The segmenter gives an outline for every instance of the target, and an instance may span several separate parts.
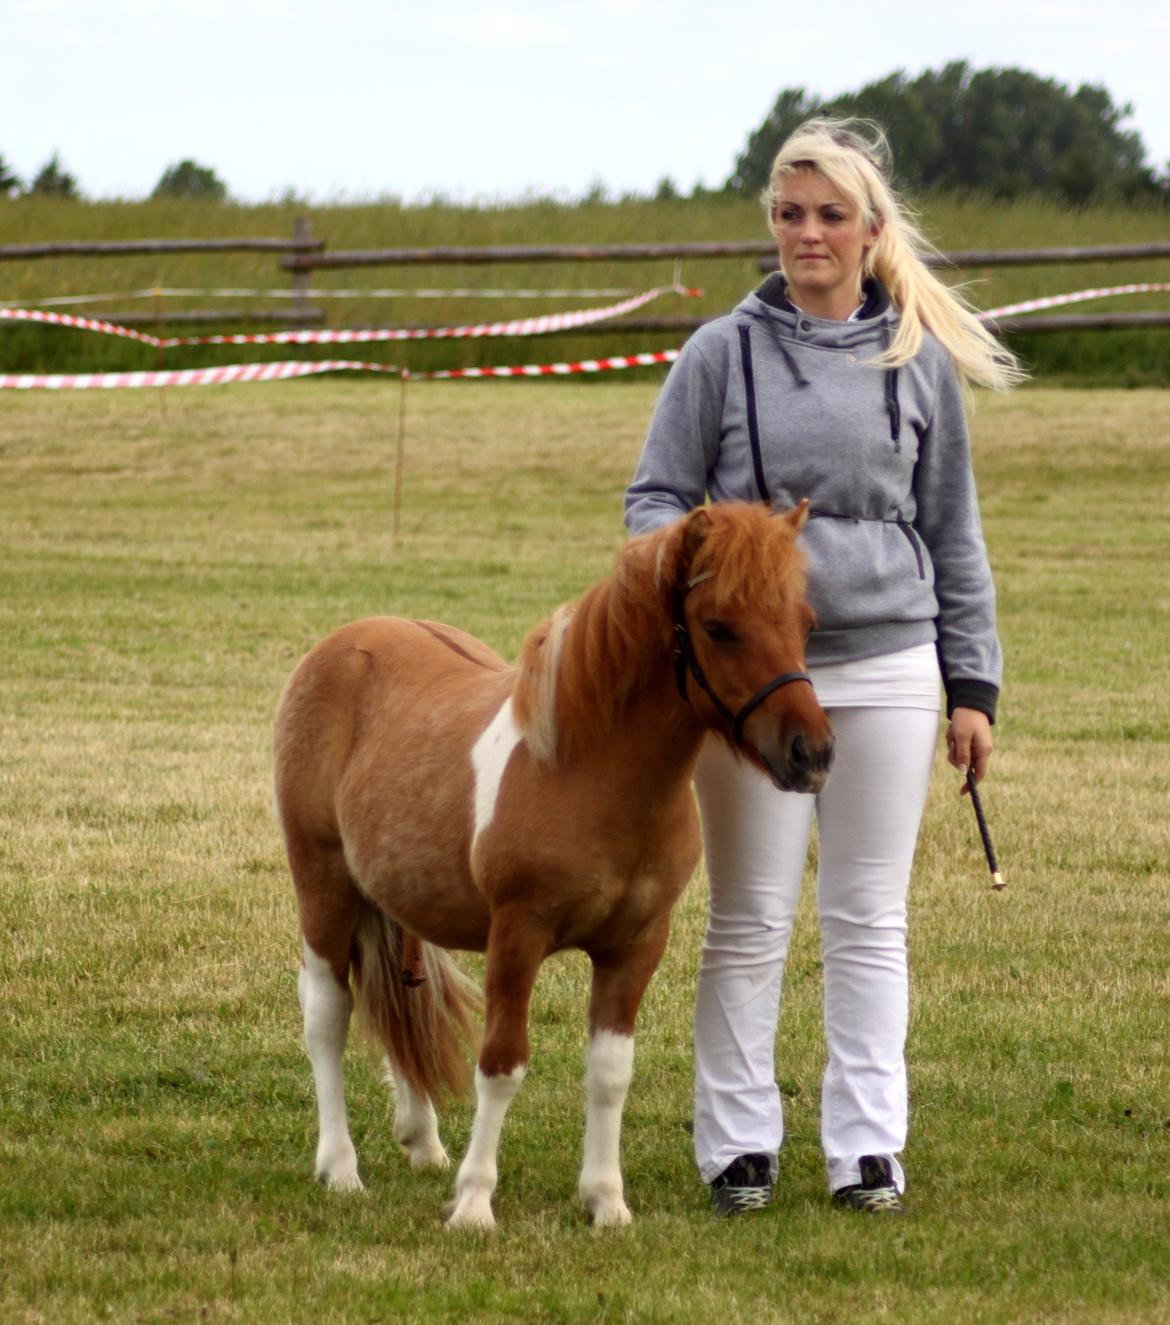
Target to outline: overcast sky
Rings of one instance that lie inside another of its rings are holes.
[[[87,195],[139,197],[149,192],[167,164],[189,157],[214,168],[236,197],[262,201],[292,189],[318,200],[397,194],[409,200],[437,192],[457,199],[516,198],[528,190],[578,196],[599,179],[613,192],[649,191],[667,174],[683,187],[720,184],[781,89],[798,85],[830,97],[901,68],[912,75],[960,58],[978,67],[1015,65],[1068,84],[1103,83],[1117,104],[1128,102],[1154,165],[1170,160],[1170,3],[1166,0],[981,0],[958,8],[945,0],[767,0],[414,0],[100,0],[5,0],[0,51],[0,155],[25,180],[56,150]]]

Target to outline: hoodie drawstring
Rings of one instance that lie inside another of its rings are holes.
[[[885,400],[889,421],[891,439],[894,443],[895,452],[901,452],[900,440],[901,414],[898,396],[898,375],[899,371],[897,367],[888,367],[885,371]],[[888,326],[883,323],[882,332],[883,353],[889,350],[891,340]]]

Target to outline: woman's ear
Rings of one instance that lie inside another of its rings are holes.
[[[866,243],[864,251],[867,253],[876,245],[884,230],[885,226],[885,219],[879,216],[869,228],[868,242]]]

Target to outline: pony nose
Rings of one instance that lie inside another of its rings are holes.
[[[798,731],[789,738],[784,748],[784,761],[782,769],[772,768],[774,779],[782,789],[815,794],[822,790],[827,781],[834,756],[835,741],[831,732],[826,732],[822,741],[812,740],[802,731]]]
[[[812,757],[806,739],[802,733],[796,733],[790,741],[788,749],[788,759],[789,765],[793,772],[802,775],[807,775],[812,765]]]
[[[818,746],[812,748],[804,732],[795,732],[789,742],[787,753],[789,767],[794,774],[802,778],[818,773],[827,773],[831,768],[835,750],[835,739],[831,734]]]

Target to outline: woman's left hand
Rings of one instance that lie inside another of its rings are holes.
[[[965,776],[968,769],[973,769],[976,783],[983,779],[987,771],[993,746],[989,719],[982,711],[970,708],[956,707],[953,711],[947,731],[948,761]],[[965,781],[960,794],[967,794],[968,788]]]

